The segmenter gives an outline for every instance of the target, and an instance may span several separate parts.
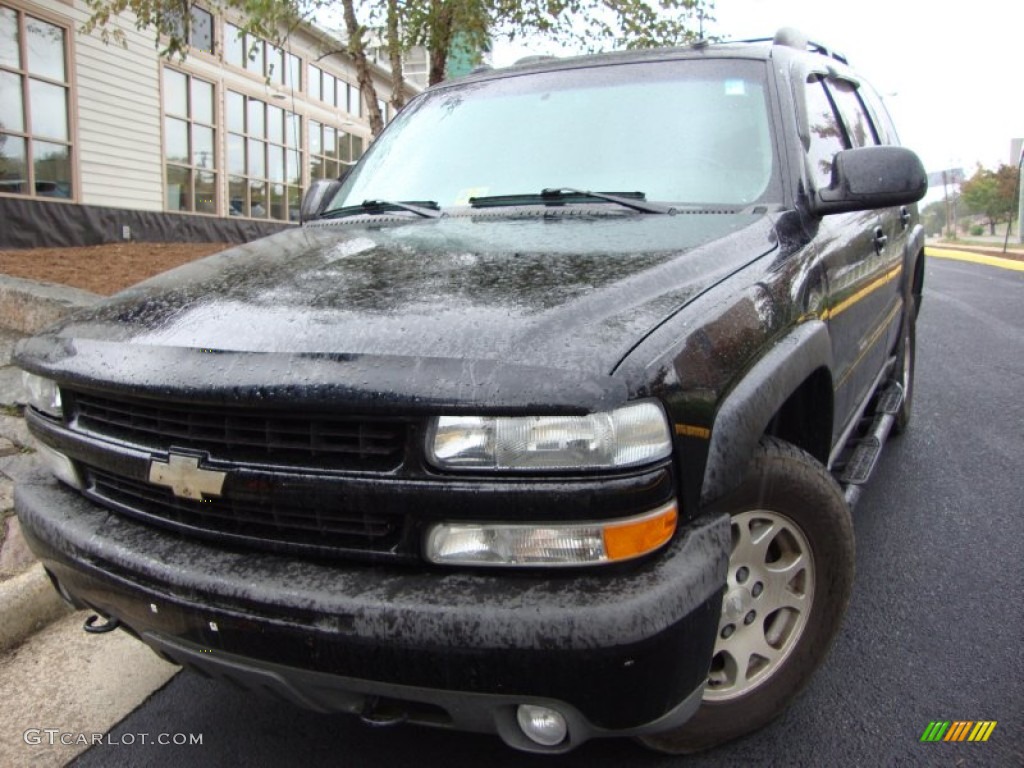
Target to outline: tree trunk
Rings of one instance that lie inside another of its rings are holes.
[[[430,34],[429,45],[430,67],[428,84],[433,85],[445,79],[446,65],[450,50],[454,12],[451,4],[454,0],[431,0],[431,12],[435,20]]]
[[[353,59],[356,68],[357,80],[363,102],[365,106],[372,136],[377,137],[383,128],[383,122],[377,100],[363,38],[365,28],[359,25],[354,10],[354,0],[342,0],[346,30],[349,38],[348,43],[348,53]]]
[[[399,34],[399,19],[398,0],[387,0],[387,41],[389,50],[392,84],[392,90],[390,102],[396,112],[405,105],[404,78],[402,59],[402,47]]]

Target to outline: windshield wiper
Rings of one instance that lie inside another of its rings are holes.
[[[323,219],[338,218],[366,213],[371,214],[378,214],[386,211],[401,210],[408,211],[424,218],[441,218],[440,205],[434,201],[413,201],[409,202],[381,200],[365,200],[361,204],[342,207],[324,212],[319,218]]]
[[[660,214],[676,213],[676,209],[657,203],[647,202],[643,192],[619,192],[613,193],[586,191],[565,187],[543,189],[540,194],[499,195],[470,198],[469,203],[475,207],[492,207],[537,204],[562,204],[569,202],[584,200],[601,200],[614,203],[640,212]]]

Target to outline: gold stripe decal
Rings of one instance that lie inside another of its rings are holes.
[[[825,310],[822,314],[822,319],[826,320],[835,317],[867,296],[871,293],[897,278],[902,272],[902,265],[901,265],[890,270],[885,274],[831,308]]]
[[[855,360],[843,374],[836,385],[836,389],[840,388],[864,358],[872,349],[881,336],[888,328],[895,318],[895,315],[901,310],[902,306],[898,305],[891,310],[889,314],[872,334],[865,344],[863,349]]]
[[[710,429],[698,426],[683,424],[675,424],[675,431],[676,435],[704,439],[709,439],[710,435]]]

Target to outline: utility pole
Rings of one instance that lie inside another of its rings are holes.
[[[1024,169],[1024,142],[1022,142],[1020,154],[1017,167],[1018,173],[1017,190],[1018,188],[1018,242],[1024,245],[1024,185],[1022,177],[1022,169]]]
[[[949,194],[949,181],[947,171],[943,169],[942,175],[946,215],[946,235],[947,239],[955,239],[956,232],[955,229],[955,223],[952,217],[952,209]]]

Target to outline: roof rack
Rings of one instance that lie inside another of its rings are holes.
[[[792,27],[784,27],[779,29],[772,38],[759,38],[739,40],[734,42],[751,43],[766,42],[799,50],[805,50],[831,58],[848,65],[849,61],[847,57],[822,43],[810,40],[807,35]]]
[[[539,54],[532,55],[528,55],[520,58],[514,62],[513,66],[524,65],[556,60],[558,57],[553,55]]]

